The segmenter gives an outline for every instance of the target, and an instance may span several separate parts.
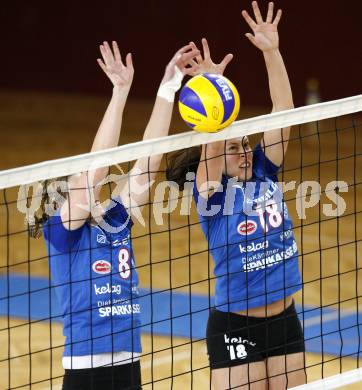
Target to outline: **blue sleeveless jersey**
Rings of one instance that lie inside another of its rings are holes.
[[[107,211],[104,218],[105,222],[120,231],[111,233],[87,221],[81,228],[70,231],[64,228],[59,213],[53,216],[44,224],[43,231],[48,249],[52,283],[61,306],[64,324],[63,334],[66,338],[64,356],[80,356],[122,351],[135,352],[141,352],[140,333],[140,305],[138,299],[138,277],[135,267],[130,235],[132,221],[120,200],[113,200],[115,206]]]
[[[269,304],[282,299],[301,289],[302,281],[298,266],[298,251],[293,232],[293,227],[286,205],[283,201],[282,193],[277,183],[278,168],[266,157],[260,145],[253,150],[253,176],[251,180],[239,183],[236,179],[223,176],[221,185],[217,190],[208,200],[200,196],[195,183],[194,194],[201,227],[208,241],[209,247],[214,259],[215,291],[215,305],[218,310],[225,311],[238,311]]]

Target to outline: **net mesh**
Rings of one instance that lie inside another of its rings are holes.
[[[304,288],[296,294],[296,308],[304,330],[306,346],[305,365],[309,383],[300,388],[336,388],[361,380],[360,360],[361,346],[361,281],[362,175],[359,169],[362,165],[362,143],[360,133],[362,126],[362,95],[345,99],[263,116],[237,122],[224,131],[214,134],[185,133],[160,139],[126,145],[110,150],[62,159],[0,172],[0,230],[0,343],[0,388],[19,389],[60,389],[63,376],[62,359],[64,340],[62,333],[62,312],[51,281],[47,249],[42,239],[30,239],[28,227],[24,222],[26,200],[39,198],[35,182],[64,177],[101,167],[108,167],[112,180],[102,188],[101,200],[111,199],[120,181],[129,183],[129,172],[135,157],[148,157],[162,152],[166,155],[150,192],[151,198],[139,214],[133,214],[132,242],[140,284],[139,292],[142,310],[142,381],[144,389],[179,388],[211,388],[210,370],[205,346],[205,331],[210,308],[214,305],[215,277],[213,271],[213,261],[209,246],[202,232],[192,197],[192,178],[183,190],[165,181],[165,173],[171,152],[214,141],[249,135],[253,146],[260,141],[261,132],[294,125],[285,162],[279,174],[279,182],[283,183],[285,201],[294,224],[294,231],[299,251],[299,262]],[[105,294],[114,287],[110,284],[97,292]],[[128,272],[129,268],[121,268],[120,272]],[[91,340],[100,336],[92,335]]]

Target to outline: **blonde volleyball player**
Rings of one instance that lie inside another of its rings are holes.
[[[298,267],[297,245],[293,234],[293,226],[277,182],[277,176],[287,150],[290,128],[267,131],[257,146],[252,150],[247,136],[206,145],[176,154],[168,171],[168,178],[184,185],[186,171],[193,169],[196,173],[194,195],[202,229],[208,241],[215,263],[215,309],[210,312],[207,329],[207,346],[212,374],[212,382],[215,390],[228,389],[279,390],[305,383],[304,356],[304,339],[302,329],[293,303],[293,294],[302,288],[301,276]],[[262,18],[257,2],[252,2],[255,20],[245,10],[241,13],[254,34],[245,34],[251,43],[262,52],[267,69],[273,112],[293,108],[292,93],[286,69],[279,48],[278,24],[281,17],[281,9],[273,17],[273,3],[269,3],[266,19]],[[206,41],[203,41],[204,57],[197,56],[196,72],[222,73],[224,69],[213,67]]]
[[[138,160],[126,180],[123,187],[108,207],[103,207],[99,200],[101,186],[108,172],[107,168],[96,169],[73,176],[62,186],[63,203],[56,199],[59,195],[55,186],[53,194],[47,191],[50,187],[44,186],[40,218],[34,216],[31,228],[32,236],[39,236],[42,231],[48,248],[52,282],[56,291],[63,314],[65,345],[63,360],[64,369],[63,390],[100,390],[141,389],[141,377],[139,357],[141,352],[140,329],[140,314],[142,309],[138,300],[138,279],[130,235],[132,221],[125,206],[130,206],[131,213],[136,210],[135,205],[142,206],[148,202],[149,187],[159,167],[162,155]],[[102,59],[98,59],[98,63],[113,84],[113,92],[111,100],[93,142],[92,152],[118,146],[123,110],[132,82],[134,73],[131,54],[127,54],[123,63],[117,44],[113,41],[112,48],[105,41],[100,47]],[[143,140],[168,135],[175,93],[180,87],[183,76],[194,69],[187,64],[200,52],[188,44],[178,51],[167,66],[157,96],[153,111],[143,136]],[[46,215],[46,207],[55,209],[51,216]]]

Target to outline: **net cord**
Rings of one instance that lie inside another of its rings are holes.
[[[358,368],[360,369],[355,369],[342,373],[331,376],[303,385],[294,387],[289,390],[327,390],[334,389],[351,384],[362,381],[362,368]]]
[[[0,189],[8,188],[62,176],[66,176],[94,169],[132,161],[136,159],[169,152],[207,143],[234,138],[291,126],[340,116],[362,111],[362,95],[357,95],[352,97],[305,106],[285,111],[280,111],[243,120],[237,121],[222,131],[215,133],[201,133],[194,131],[183,132],[179,134],[132,143],[100,151],[47,161],[17,168],[0,171]]]

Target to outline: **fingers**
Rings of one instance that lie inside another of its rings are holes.
[[[245,35],[249,40],[249,41],[255,45],[255,39],[253,35],[249,33],[246,33]]]
[[[202,62],[202,57],[200,52],[196,57],[196,61],[199,63]],[[197,47],[194,42],[191,41],[190,44],[194,49],[197,49]]]
[[[210,51],[207,40],[204,38],[202,38],[202,43],[203,49],[204,59],[209,59],[210,57]]]
[[[125,83],[128,81],[123,78],[122,73],[125,70],[133,72],[134,71],[132,57],[131,53],[128,53],[125,60],[126,61],[126,65],[123,64],[121,54],[118,45],[116,41],[112,41],[112,49],[106,40],[100,46],[100,50],[103,60],[99,58],[96,60],[101,68],[113,82],[117,84]],[[113,74],[111,79],[110,74]]]
[[[253,1],[252,4],[252,6],[256,22],[259,24],[262,24],[263,22],[263,18],[262,18],[258,4],[256,1]]]
[[[100,49],[103,59],[102,65],[111,66],[115,61],[123,67],[124,67],[124,65],[122,61],[122,57],[117,43],[116,41],[112,41],[112,50],[111,48],[107,41],[104,41],[102,45],[100,45]],[[129,53],[126,58],[126,63],[127,67],[133,67],[131,54]]]
[[[276,16],[273,22],[273,25],[277,26],[281,18],[282,14],[282,10],[280,8],[277,12]]]
[[[102,70],[106,73],[107,73],[106,70],[106,66],[100,58],[98,58],[97,61]]]
[[[273,2],[269,2],[268,6],[268,10],[266,19],[266,23],[272,23],[273,15],[274,4]]]
[[[189,44],[184,46],[176,52],[169,63],[170,66],[173,66],[179,61],[183,54],[190,50],[194,50],[191,44]]]
[[[184,69],[184,74],[192,76],[194,76],[198,74],[198,69],[199,71],[200,66],[197,61],[193,58],[192,58],[187,65],[186,65]],[[190,66],[186,67],[188,65]]]
[[[109,42],[104,41],[103,44],[104,45],[100,45],[100,49],[103,59],[104,63],[107,65],[112,62],[114,61],[113,53],[112,52],[108,43]]]
[[[248,23],[249,27],[254,30],[257,25],[260,24],[264,24],[263,20],[257,1],[253,1],[252,6],[255,18],[255,21],[251,18],[247,11],[243,10],[242,15],[247,23]],[[278,10],[278,11],[274,20],[274,23],[273,21],[274,3],[269,1],[268,8],[266,19],[265,23],[272,23],[276,26],[278,24],[281,17],[281,10]]]
[[[200,53],[198,49],[194,49],[189,52],[185,53],[184,53],[178,62],[182,63],[184,65],[188,64],[188,63]]]
[[[242,13],[242,15],[249,26],[253,31],[257,26],[257,24],[255,22],[250,16],[247,11],[243,10]]]
[[[188,67],[190,68],[185,67],[183,71],[184,74],[187,75],[191,76],[195,76],[199,74],[197,68],[193,67]]]
[[[177,63],[187,63],[193,58],[199,55],[200,53],[196,46],[193,42],[188,43],[190,44],[184,46],[176,52],[174,56],[171,60],[169,64],[169,65],[173,65]]]
[[[233,54],[230,53],[226,55],[220,64],[220,66],[222,66],[224,68],[230,63],[233,58]]]
[[[116,41],[112,41],[112,44],[114,56],[115,60],[119,62],[122,62],[121,55],[119,50],[118,45]]]
[[[199,50],[198,49],[196,45],[193,41],[190,41],[189,44],[192,48],[193,49]]]
[[[126,57],[126,67],[132,69],[133,69],[133,65],[132,54],[130,53],[128,53]]]
[[[184,46],[180,49],[179,49],[175,55],[175,57],[183,54],[188,51],[193,49],[192,45],[190,44]]]

